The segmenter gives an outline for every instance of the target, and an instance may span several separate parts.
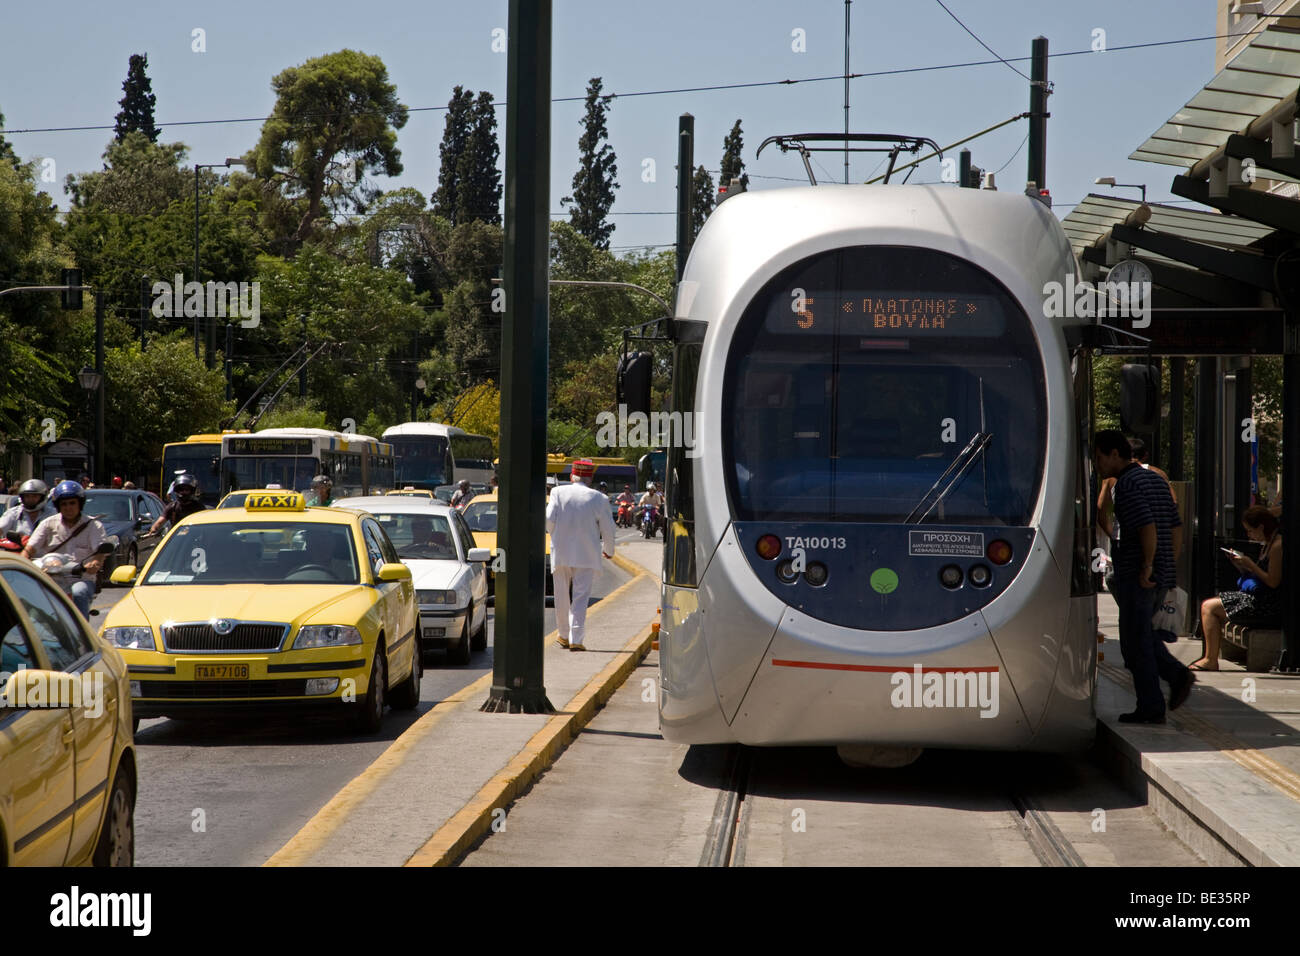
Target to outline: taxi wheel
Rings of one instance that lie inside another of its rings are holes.
[[[363,733],[377,733],[382,725],[386,681],[385,664],[385,656],[383,644],[379,643],[375,649],[366,697],[363,703],[361,712],[356,719],[356,728]]]
[[[453,664],[462,665],[470,663],[471,657],[471,641],[469,629],[469,622],[468,618],[463,626],[460,637],[456,644],[448,649],[448,661]]]
[[[486,624],[486,613],[482,625],[473,634],[470,647],[473,652],[480,652],[485,650],[487,645]],[[473,621],[473,615],[476,609],[471,605],[470,612],[470,620]]]
[[[394,691],[391,698],[391,706],[396,710],[409,710],[414,708],[418,705],[420,697],[420,688],[423,671],[422,653],[419,646],[417,637],[415,650],[412,655],[412,663],[411,672],[401,686]]]
[[[103,867],[112,866],[133,867],[134,851],[133,803],[134,797],[131,782],[125,767],[119,766],[108,800],[106,814],[93,857],[93,865]]]

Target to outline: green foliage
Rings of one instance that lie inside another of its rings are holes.
[[[156,143],[161,131],[154,125],[154,110],[156,98],[151,89],[151,82],[146,73],[148,63],[147,54],[132,54],[129,60],[128,75],[123,84],[123,96],[119,103],[122,108],[115,119],[115,137],[120,143],[129,132],[138,131],[148,138],[149,142]]]
[[[257,422],[256,428],[260,430],[274,428],[338,428],[337,424],[332,425],[327,422],[327,415],[313,398],[299,399],[296,392],[290,397],[288,388],[276,402]]]
[[[19,158],[13,149],[11,144],[7,141],[3,135],[0,135],[0,162],[5,162],[16,168],[21,165]],[[4,114],[0,110],[0,129],[3,129],[5,125]]]
[[[596,76],[589,83],[586,99],[586,110],[582,121],[583,133],[579,140],[580,164],[572,182],[573,195],[562,199],[561,204],[574,204],[570,214],[570,224],[598,249],[607,250],[614,227],[606,218],[614,202],[614,191],[618,188],[616,154],[606,141],[608,136],[605,118],[608,107],[608,97],[601,99],[602,80]]]
[[[499,447],[501,394],[493,381],[488,380],[463,391],[452,400],[433,406],[431,421],[453,424],[472,434],[484,435],[492,440],[494,447]]]
[[[456,225],[476,221],[501,225],[500,207],[502,188],[498,166],[499,152],[495,106],[490,92],[480,92],[476,101],[473,92],[457,85],[449,102],[440,152],[441,162],[438,187],[432,197],[435,213]]]
[[[395,177],[403,172],[396,131],[407,123],[408,109],[397,100],[396,87],[388,81],[387,69],[380,58],[347,49],[315,58],[281,72],[271,81],[277,102],[249,159],[251,170],[275,192],[296,206],[300,216],[292,240],[301,244],[315,233],[319,220],[349,210],[364,212],[380,191],[363,183],[365,174],[372,171]]]
[[[181,337],[153,341],[143,353],[136,342],[105,351],[105,428],[108,439],[107,458],[113,470],[141,470],[158,455],[163,444],[189,434],[218,431],[220,422],[235,410],[224,398],[224,377],[219,369],[209,370],[194,356],[192,342]]]
[[[740,178],[743,187],[747,187],[749,178],[744,171],[745,165],[742,157],[743,145],[743,135],[741,127],[741,120],[737,119],[730,132],[724,140],[724,153],[721,161],[719,182],[721,186],[729,186],[733,178]]]
[[[72,207],[137,217],[155,216],[165,211],[171,203],[185,200],[193,191],[192,173],[182,166],[188,151],[184,143],[156,144],[143,132],[132,130],[110,143],[103,154],[104,170],[66,176],[66,188],[71,195]]]
[[[445,118],[443,138],[440,147],[440,165],[438,187],[430,198],[436,214],[455,223],[458,204],[460,159],[464,154],[470,136],[473,119],[473,92],[458,85],[453,89]]]
[[[691,234],[693,238],[697,236],[704,223],[716,203],[716,188],[711,175],[702,164],[696,168],[692,182],[692,203]]]

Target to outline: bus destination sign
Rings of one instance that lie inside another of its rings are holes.
[[[314,450],[312,439],[299,437],[241,437],[227,439],[227,453],[231,455],[312,455]]]

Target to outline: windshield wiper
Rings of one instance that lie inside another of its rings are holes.
[[[912,523],[917,513],[940,485],[944,486],[927,509],[916,519],[916,523],[922,522],[964,476],[976,459],[981,456],[993,437],[992,433],[982,431],[975,434],[959,454],[925,494],[905,519],[903,523]]]

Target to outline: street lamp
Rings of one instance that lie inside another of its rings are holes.
[[[94,474],[92,470],[94,458],[90,453],[91,449],[91,437],[93,430],[93,424],[91,410],[91,398],[98,392],[102,379],[102,375],[93,368],[86,366],[78,374],[79,383],[86,393],[87,399],[87,430],[86,434],[87,456],[87,473],[92,475],[92,481]]]
[[[195,182],[194,201],[195,209],[194,232],[194,279],[196,283],[200,282],[199,237],[200,218],[199,209],[199,189],[200,169],[239,166],[247,166],[246,162],[242,159],[228,157],[223,163],[205,164],[195,164]],[[195,316],[195,357],[198,359],[201,322],[204,318],[204,309],[200,307],[199,314]],[[207,352],[207,367],[212,368],[214,361],[214,350],[210,342]]]
[[[1099,177],[1094,180],[1095,184],[1102,185],[1106,185],[1111,187],[1132,188],[1141,189],[1142,203],[1146,204],[1146,186],[1143,184],[1127,184],[1117,183],[1114,177]]]

